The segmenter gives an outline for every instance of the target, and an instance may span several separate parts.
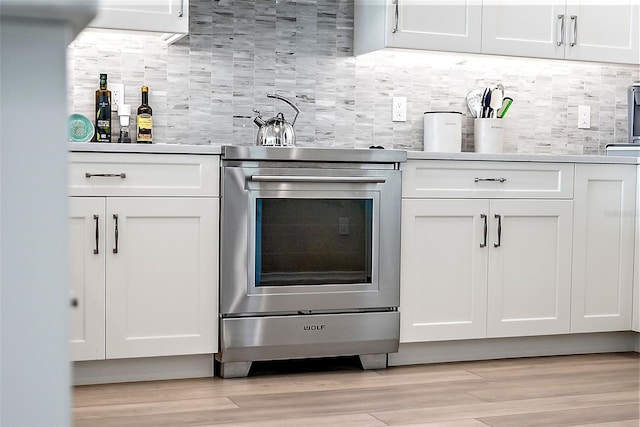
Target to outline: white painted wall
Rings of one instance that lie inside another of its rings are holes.
[[[95,0],[81,7],[69,0],[57,3],[53,0],[39,2],[0,0],[0,369],[0,426],[66,426],[71,424],[70,410],[71,404],[70,373],[67,336],[69,309],[67,208],[66,95],[66,47],[73,37],[95,12]]]

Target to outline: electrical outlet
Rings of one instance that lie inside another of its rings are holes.
[[[119,83],[115,84],[110,84],[109,89],[112,93],[112,108],[111,106],[112,111],[118,111],[118,106],[125,103],[124,100],[125,99],[124,94],[124,84]]]
[[[578,128],[581,129],[590,129],[590,107],[585,105],[579,105],[578,108]]]
[[[392,104],[392,121],[399,122],[406,122],[406,97],[393,97]]]

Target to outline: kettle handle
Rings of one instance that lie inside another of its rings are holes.
[[[278,99],[283,101],[290,105],[294,110],[296,114],[291,124],[293,127],[295,124],[295,122],[299,113],[300,113],[300,109],[291,101],[289,99],[279,95],[275,94],[267,94],[267,97],[270,98]]]

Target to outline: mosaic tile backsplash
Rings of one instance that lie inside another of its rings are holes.
[[[140,86],[147,85],[150,89],[149,100],[154,112],[154,142],[175,144],[254,145],[257,127],[251,121],[255,107],[267,118],[281,111],[290,120],[294,112],[284,103],[266,98],[267,93],[276,93],[294,100],[301,111],[295,126],[298,146],[365,147],[374,145],[419,151],[423,149],[423,114],[427,111],[463,111],[463,151],[473,151],[473,119],[466,107],[465,98],[468,91],[501,82],[514,102],[505,119],[505,152],[536,154],[604,154],[605,144],[627,141],[627,86],[640,78],[639,66],[401,50],[385,50],[357,57],[353,56],[353,0],[190,0],[190,34],[169,47],[154,35],[106,31],[84,31],[68,48],[68,104],[70,112],[91,116],[100,73],[107,73],[109,82],[125,84],[125,101],[135,110],[140,103]],[[391,122],[392,96],[405,96],[407,100],[407,122]],[[577,105],[591,106],[591,130],[577,129]],[[117,142],[118,124],[114,119],[113,140]]]

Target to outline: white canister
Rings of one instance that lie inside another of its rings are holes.
[[[424,112],[424,151],[433,152],[461,152],[462,142],[462,113],[458,112]]]
[[[474,144],[475,152],[484,153],[499,153],[503,152],[504,128],[504,120],[499,118],[474,118]]]

